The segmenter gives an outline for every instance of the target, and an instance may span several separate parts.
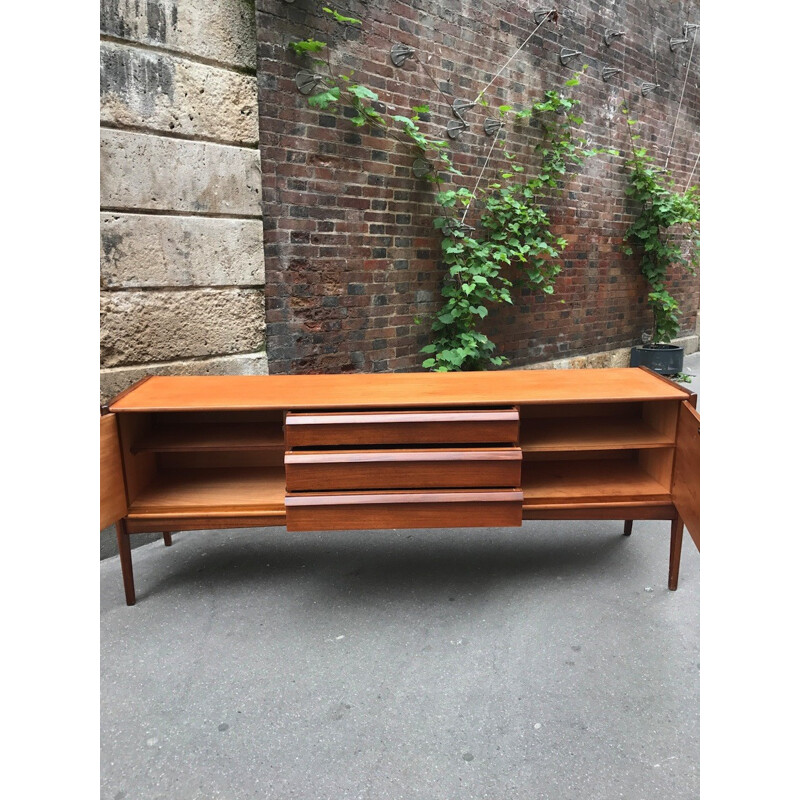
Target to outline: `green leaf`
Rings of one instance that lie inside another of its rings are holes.
[[[362,24],[361,20],[351,17],[344,16],[329,7],[323,7],[322,11],[333,16],[338,23],[361,26]]]
[[[320,110],[326,110],[330,104],[334,103],[339,100],[341,92],[339,87],[331,87],[317,94],[309,96],[308,101],[309,105]]]
[[[309,39],[303,41],[291,42],[288,45],[296,55],[303,55],[307,53],[315,53],[320,51],[326,47],[326,43],[309,38]]]
[[[366,100],[375,101],[379,100],[379,96],[372,90],[362,85],[355,85],[348,88],[347,91],[362,100]]]

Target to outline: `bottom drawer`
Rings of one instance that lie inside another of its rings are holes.
[[[511,490],[502,491],[386,493],[380,494],[326,494],[285,496],[287,531],[402,529],[410,528],[491,527],[521,526],[523,492]]]

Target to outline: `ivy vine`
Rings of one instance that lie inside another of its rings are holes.
[[[441,245],[444,265],[447,269],[442,289],[443,305],[432,323],[433,341],[421,350],[429,356],[422,366],[440,371],[479,370],[507,363],[507,357],[496,354],[496,346],[479,327],[489,314],[489,306],[512,302],[511,289],[516,283],[552,296],[556,278],[561,271],[560,255],[567,245],[566,240],[552,233],[550,216],[542,201],[559,193],[568,167],[599,151],[581,149],[584,142],[575,138],[572,131],[584,121],[572,111],[579,101],[556,90],[547,90],[542,100],[512,115],[519,122],[535,115],[539,118],[543,134],[535,149],[540,157],[538,167],[531,170],[515,162],[515,157],[505,150],[507,166],[494,182],[473,192],[462,188],[439,193],[437,200],[445,210],[481,197],[484,204],[479,233],[454,222],[451,216],[438,217],[433,224],[446,232]],[[509,105],[497,109],[502,118],[512,111]],[[566,85],[579,85],[577,73]]]
[[[513,304],[511,289],[522,285],[552,296],[556,278],[561,271],[560,256],[568,242],[552,233],[550,216],[543,203],[559,194],[569,167],[600,151],[584,149],[585,141],[575,137],[574,132],[584,121],[573,111],[579,101],[557,90],[547,90],[541,100],[518,112],[506,104],[496,109],[502,121],[523,122],[535,117],[540,123],[542,138],[535,147],[539,166],[521,166],[510,152],[505,151],[506,166],[487,187],[445,189],[435,195],[443,213],[432,221],[435,229],[442,231],[441,252],[446,272],[441,289],[442,305],[431,324],[432,341],[423,347],[423,367],[437,371],[480,370],[508,363],[483,330],[491,307]],[[316,56],[327,48],[326,42],[310,39],[289,44],[295,54],[310,57],[315,65],[327,68],[327,74],[319,77],[318,91],[308,97],[309,106],[321,110],[345,101],[353,108],[349,118],[355,127],[379,127],[393,138],[410,143],[431,168],[425,178],[436,186],[463,174],[454,166],[447,141],[429,136],[419,128],[420,115],[429,112],[427,105],[414,106],[408,115],[385,116],[386,106],[374,90],[353,80],[353,73],[336,75],[329,58],[322,60]],[[466,214],[474,200],[484,204],[478,231],[465,224]],[[361,21],[341,15],[326,6],[323,10],[341,24],[360,27]],[[564,83],[567,89],[579,85],[580,72]],[[482,95],[477,101],[488,106]],[[460,219],[455,209],[464,209]]]
[[[629,256],[636,251],[640,258],[640,268],[650,287],[648,301],[653,317],[653,323],[649,339],[652,344],[668,343],[679,333],[680,311],[678,303],[665,287],[669,272],[674,265],[681,266],[691,273],[695,273],[699,255],[699,231],[700,211],[698,187],[693,185],[682,192],[675,189],[675,182],[670,172],[656,166],[646,148],[637,146],[634,141],[641,137],[631,132],[637,120],[627,119],[633,154],[625,162],[629,172],[626,194],[638,209],[636,218],[625,234],[625,239],[633,244],[623,250]],[[684,256],[684,243],[688,243],[688,254]]]

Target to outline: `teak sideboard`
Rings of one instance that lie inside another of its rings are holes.
[[[161,531],[168,546],[175,531],[285,525],[288,531],[519,526],[523,520],[624,519],[624,535],[630,535],[633,519],[671,520],[671,538],[668,586],[676,590],[684,523],[699,550],[699,422],[695,394],[644,368],[621,369],[267,376],[182,376],[145,378],[115,398],[101,414],[101,528],[116,523],[126,603],[135,604],[130,535]]]

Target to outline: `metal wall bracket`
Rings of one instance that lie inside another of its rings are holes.
[[[460,100],[455,100],[451,107],[454,114],[460,120],[464,121],[463,113],[473,108],[476,104],[474,101]]]
[[[300,92],[305,95],[309,95],[314,90],[318,84],[324,80],[324,76],[320,74],[314,73],[308,70],[302,69],[296,74],[295,81],[297,87]]]
[[[487,117],[484,122],[483,128],[486,135],[491,136],[497,134],[499,130],[503,128],[505,123],[492,117]]]
[[[613,44],[613,40],[616,38],[622,37],[626,34],[623,31],[610,29],[606,29],[603,37],[603,41],[606,46],[609,47]]]
[[[533,15],[535,23],[539,25],[546,19],[550,16],[555,13],[555,9],[552,8],[548,9],[541,8],[534,10]]]
[[[582,51],[572,50],[562,47],[559,55],[560,61],[562,66],[567,66],[569,61],[576,57],[583,55]]]
[[[644,96],[652,92],[657,88],[661,87],[657,84],[648,82],[644,82],[641,86],[641,94]]]
[[[698,24],[684,22],[682,30],[682,34],[684,37],[688,37],[688,34],[697,30],[701,26]]]
[[[391,49],[390,56],[392,63],[397,67],[402,67],[407,59],[415,54],[415,50],[407,45],[401,44],[394,44]]]
[[[669,41],[669,45],[671,52],[675,52],[678,47],[685,44],[689,42],[688,38],[670,37]]]
[[[602,79],[604,82],[608,82],[608,80],[618,74],[622,73],[622,69],[620,68],[604,67],[602,70]]]
[[[458,139],[463,131],[467,129],[468,126],[466,122],[459,118],[459,119],[452,120],[447,123],[447,135],[452,139]]]
[[[416,178],[421,178],[432,173],[433,169],[433,164],[425,158],[416,158],[412,165],[412,171]]]

